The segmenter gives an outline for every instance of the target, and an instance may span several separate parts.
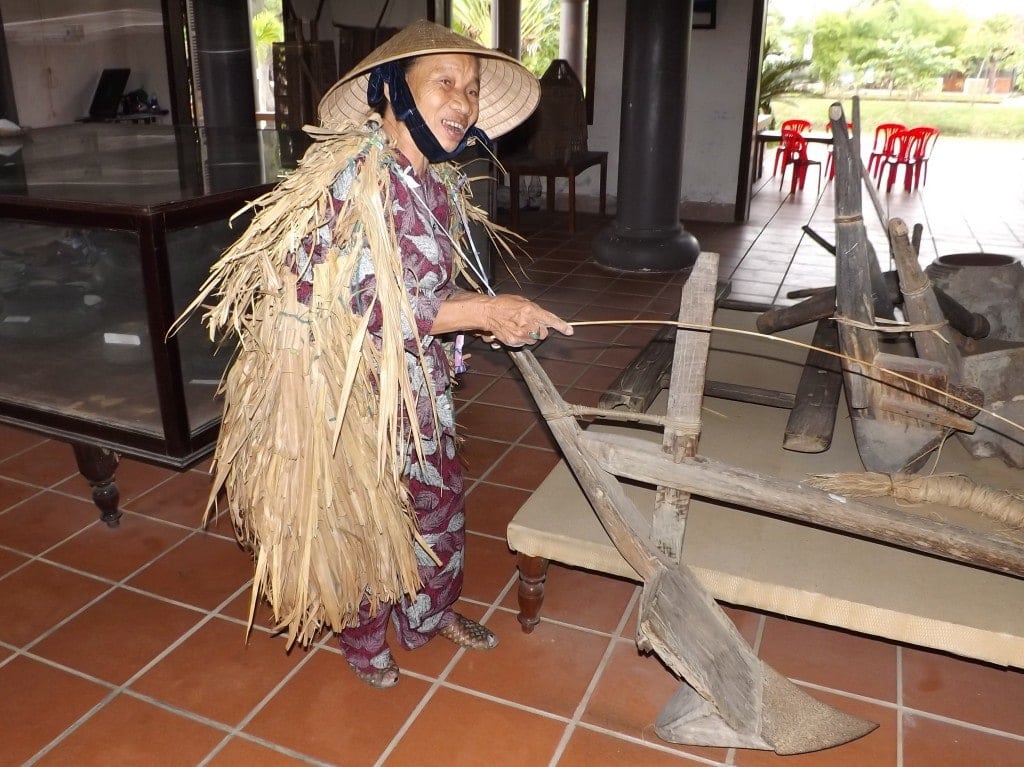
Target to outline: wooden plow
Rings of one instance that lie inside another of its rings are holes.
[[[804,753],[843,744],[870,732],[877,726],[816,700],[758,658],[685,562],[679,560],[690,493],[790,519],[860,536],[1019,576],[1024,575],[1024,547],[991,534],[950,527],[934,520],[845,498],[699,456],[697,449],[710,333],[680,328],[676,332],[666,417],[624,411],[576,407],[565,402],[530,351],[511,353],[571,469],[615,547],[644,581],[636,642],[642,650],[654,652],[684,683],[658,716],[654,731],[666,741],[695,745],[765,749],[782,754]],[[680,321],[708,328],[713,311],[717,255],[702,253],[682,291]],[[576,421],[583,415],[664,425],[663,445],[659,446],[643,438],[585,432]],[[623,490],[619,477],[658,487],[653,522],[649,522]]]
[[[944,293],[936,292],[917,261],[921,228],[915,227],[913,237],[901,218],[887,220],[860,158],[858,136],[849,137],[841,104],[835,103],[829,113],[834,136],[836,244],[832,250],[836,259],[836,287],[821,289],[796,306],[768,310],[757,321],[761,332],[772,332],[812,321],[820,322],[815,344],[843,353],[840,376],[834,361],[808,358],[808,370],[833,371],[827,404],[799,391],[783,447],[808,453],[828,449],[840,387],[845,391],[859,455],[867,471],[883,473],[914,472],[923,467],[929,455],[951,430],[972,434],[984,396],[980,390],[965,383],[960,357],[950,326],[973,338],[988,333],[986,318],[969,312]],[[886,229],[896,272],[882,273],[864,227],[861,200],[862,181]],[[900,305],[909,331],[892,326],[884,330],[879,321],[895,319],[894,305]],[[836,327],[825,334],[824,330],[834,316]],[[854,127],[860,125],[854,101]]]

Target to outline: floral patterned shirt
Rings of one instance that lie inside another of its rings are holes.
[[[417,176],[406,158],[396,149],[388,166],[391,194],[392,215],[404,269],[403,281],[413,312],[422,350],[416,348],[416,337],[411,328],[405,328],[406,358],[411,380],[417,391],[417,418],[424,454],[428,456],[438,451],[440,436],[454,436],[454,405],[452,396],[450,363],[441,340],[430,333],[442,302],[454,293],[453,244],[449,235],[453,206],[451,192],[433,167],[429,167],[423,177]],[[330,189],[333,205],[327,220],[296,254],[293,268],[299,275],[298,294],[303,303],[309,304],[315,265],[323,262],[330,245],[335,215],[342,206],[365,158],[361,157],[337,175]],[[360,252],[353,285],[353,310],[360,314],[370,311],[368,331],[379,335],[382,325],[380,304],[373,302],[377,277],[368,249],[364,244]],[[436,433],[430,395],[433,391],[440,434]],[[408,459],[413,464],[415,451],[410,444]],[[421,350],[425,363],[425,371],[417,356]]]

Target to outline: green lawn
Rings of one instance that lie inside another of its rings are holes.
[[[874,126],[883,122],[899,122],[910,126],[927,125],[938,128],[943,135],[982,138],[1024,140],[1024,103],[1013,105],[1005,103],[976,103],[941,101],[909,101],[901,99],[883,100],[862,98],[860,102],[861,124],[862,132],[872,131]],[[799,117],[811,120],[816,130],[822,130],[827,122],[829,106],[838,99],[830,98],[786,97],[776,97],[772,104],[777,126],[785,119]],[[852,120],[852,99],[840,99],[848,120]]]

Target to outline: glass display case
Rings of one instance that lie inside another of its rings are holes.
[[[168,330],[197,293],[212,264],[249,221],[235,212],[271,186],[294,164],[309,141],[303,134],[253,129],[185,129],[162,126],[85,124],[37,130],[21,137],[0,139],[0,366],[0,420],[71,443],[107,522],[115,524],[118,514],[114,469],[120,454],[182,470],[198,462],[212,450],[220,417],[217,388],[234,346],[211,342],[197,314],[172,336]]]

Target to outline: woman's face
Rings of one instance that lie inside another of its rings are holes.
[[[476,122],[479,112],[479,61],[475,56],[464,54],[435,54],[418,57],[406,73],[406,80],[419,112],[441,146],[447,151],[452,151],[458,146],[467,130]]]

